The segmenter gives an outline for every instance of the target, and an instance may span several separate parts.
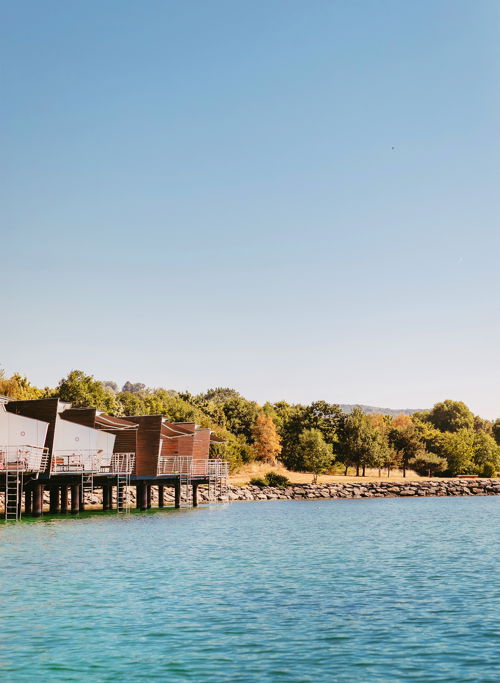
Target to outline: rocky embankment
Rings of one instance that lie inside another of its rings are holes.
[[[361,498],[420,497],[427,496],[453,496],[500,495],[500,479],[447,479],[443,480],[426,480],[402,482],[383,481],[318,484],[297,484],[288,486],[284,488],[250,486],[229,486],[229,501],[237,501],[282,500]]]

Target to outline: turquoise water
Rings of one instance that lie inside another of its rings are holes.
[[[2,635],[0,639],[0,676],[1,680],[88,681],[356,681],[500,681],[500,613],[498,521],[500,498],[491,497],[242,503],[128,517],[106,516],[2,526],[0,532],[2,566],[0,584]]]

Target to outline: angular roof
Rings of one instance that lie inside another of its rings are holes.
[[[104,413],[97,413],[95,419],[95,423],[97,428],[104,429],[113,429],[128,430],[137,429],[138,425],[128,420],[108,415]]]

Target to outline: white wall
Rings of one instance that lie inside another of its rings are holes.
[[[2,406],[0,409],[0,446],[34,446],[42,448],[44,447],[48,427],[48,423],[34,419],[7,412]]]
[[[80,455],[84,464],[86,469],[90,466],[91,460],[99,455],[100,464],[106,466],[110,464],[115,439],[115,435],[110,434],[65,420],[58,415],[56,420],[53,449],[54,456],[66,456],[74,453]]]

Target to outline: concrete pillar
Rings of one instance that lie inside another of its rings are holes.
[[[68,511],[68,485],[65,484],[60,487],[60,510],[62,514],[66,514]]]
[[[80,510],[80,484],[72,484],[71,487],[71,514],[77,514]]]
[[[163,509],[164,505],[164,486],[159,484],[158,489],[158,507]]]
[[[198,484],[193,482],[192,487],[192,501],[193,507],[197,507],[198,505]]]
[[[59,513],[60,509],[59,496],[59,487],[55,486],[51,486],[50,491],[50,513],[55,514]]]
[[[34,517],[41,517],[43,513],[43,500],[44,488],[43,484],[35,483],[33,494],[33,498],[32,513]]]

